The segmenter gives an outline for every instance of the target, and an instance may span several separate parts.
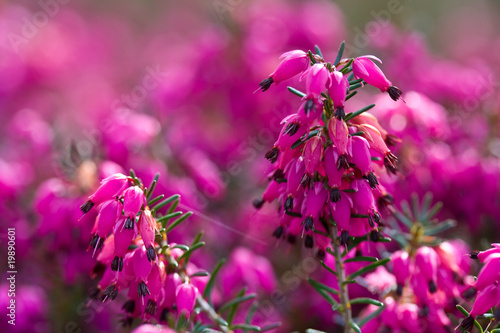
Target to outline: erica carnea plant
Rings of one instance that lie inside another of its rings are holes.
[[[217,307],[213,306],[212,297],[214,286],[214,280],[224,261],[220,260],[211,275],[189,261],[194,252],[204,246],[205,242],[201,241],[202,233],[198,234],[190,244],[177,244],[168,241],[168,233],[189,217],[193,213],[177,211],[180,196],[176,195],[166,198],[162,195],[153,197],[153,193],[159,177],[158,173],[148,188],[131,171],[129,176],[122,174],[114,174],[103,180],[98,188],[80,208],[85,215],[92,209],[97,209],[98,213],[92,232],[89,248],[98,261],[92,273],[94,277],[100,278],[96,288],[90,293],[91,300],[104,302],[116,299],[121,294],[124,301],[122,308],[124,315],[121,320],[124,325],[131,325],[136,318],[143,322],[161,324],[156,328],[150,324],[138,327],[137,332],[149,332],[153,329],[163,332],[205,332],[209,329],[215,332],[231,332],[235,330],[266,331],[276,328],[280,324],[273,324],[261,327],[252,324],[252,316],[256,309],[254,306],[243,323],[233,323],[240,304],[254,299],[257,295],[247,293],[243,289],[236,297]],[[228,314],[224,319],[220,314]]]
[[[370,257],[353,259],[359,261],[367,261],[368,265],[347,276],[344,267],[344,258],[348,252],[361,242],[367,240],[374,242],[388,241],[380,232],[379,226],[383,225],[380,209],[392,203],[392,197],[379,182],[381,172],[397,173],[397,159],[390,149],[398,140],[395,136],[388,134],[373,115],[368,113],[374,104],[350,113],[348,101],[357,94],[356,90],[368,83],[388,94],[395,102],[400,99],[401,91],[390,82],[374,61],[381,61],[372,55],[355,58],[342,58],[344,44],[342,44],[334,62],[326,62],[317,46],[315,53],[296,50],[283,54],[281,62],[272,74],[259,84],[263,92],[272,86],[299,74],[305,83],[305,93],[288,86],[289,91],[302,98],[302,103],[297,112],[283,119],[283,128],[273,148],[264,155],[270,161],[269,184],[261,199],[255,200],[254,204],[258,209],[266,202],[278,201],[281,217],[279,225],[274,232],[275,237],[293,242],[299,237],[303,239],[306,248],[315,248],[320,259],[324,259],[327,252],[335,257],[335,268],[324,266],[338,278],[338,290],[324,288],[321,284],[312,282],[313,286],[330,302],[333,307],[343,313],[345,332],[360,331],[351,314],[351,303],[346,287],[356,277],[386,263],[389,259],[380,260]],[[369,303],[381,306],[380,302],[368,299],[359,299],[353,303]],[[330,294],[339,295],[339,304]]]

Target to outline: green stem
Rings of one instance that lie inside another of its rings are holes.
[[[344,333],[351,333],[352,331],[351,324],[353,321],[352,317],[351,304],[350,304],[346,281],[346,277],[344,268],[344,264],[342,260],[342,253],[340,244],[338,238],[338,230],[336,225],[334,224],[332,229],[332,233],[331,237],[332,241],[332,245],[335,259],[335,264],[337,275],[339,288],[340,298],[344,319]]]

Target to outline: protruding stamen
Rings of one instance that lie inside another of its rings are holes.
[[[398,88],[394,86],[389,86],[388,90],[387,91],[392,99],[395,101],[398,101],[400,98],[402,94],[402,91]]]
[[[284,230],[282,226],[280,226],[275,230],[274,231],[272,235],[277,238],[278,238],[278,239],[282,237]]]
[[[277,160],[280,152],[278,147],[273,147],[272,149],[268,151],[265,155],[265,158],[269,160],[271,163],[275,163]]]
[[[341,193],[339,188],[337,187],[335,188],[333,188],[330,192],[330,198],[331,202],[335,202],[335,203],[340,201],[341,199]]]
[[[89,200],[90,201],[88,201],[81,205],[80,209],[84,214],[88,212],[94,205],[94,203],[93,202]]]
[[[305,238],[304,242],[304,246],[307,248],[312,248],[314,244],[314,241],[312,236],[310,235],[306,235]]]
[[[262,91],[263,92],[269,89],[273,82],[274,82],[273,78],[270,77],[263,80],[259,83],[259,86]]]

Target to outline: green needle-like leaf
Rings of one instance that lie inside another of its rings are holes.
[[[385,258],[378,261],[361,268],[347,277],[347,280],[352,280],[361,275],[376,269],[378,267],[382,265],[384,265],[390,261],[390,258]]]
[[[150,207],[164,198],[164,194],[160,195],[149,201],[148,201],[147,205]]]
[[[149,199],[153,192],[157,184],[160,174],[158,173],[156,173],[153,180],[148,188],[146,195],[146,198]]]
[[[362,333],[362,332],[359,326],[355,323],[351,321],[350,323],[349,323],[352,329],[357,333]]]
[[[318,45],[315,45],[315,53],[319,56],[324,59],[324,58],[320,49]]]
[[[174,221],[169,225],[166,228],[167,232],[169,232],[175,228],[177,226],[184,221],[194,213],[192,212],[186,212],[179,218]]]
[[[310,278],[308,278],[308,282],[310,283],[312,287],[318,291],[324,290],[336,295],[340,294],[339,293],[338,291],[322,283]]]
[[[424,231],[424,235],[435,235],[454,227],[457,225],[457,221],[450,219],[446,219],[448,220],[442,221],[434,225],[429,225],[425,227]]]
[[[320,261],[321,265],[329,272],[337,277],[338,276],[336,272],[331,268],[327,265],[326,264],[324,261]],[[329,249],[328,247],[327,250]]]
[[[350,300],[350,303],[353,304],[368,304],[375,305],[380,307],[384,306],[384,303],[374,299],[363,297],[359,298],[357,298]]]
[[[367,316],[363,318],[358,322],[358,326],[361,327],[362,327],[368,322],[372,319],[379,315],[381,313],[382,313],[385,308],[385,305],[384,305],[378,309]]]
[[[346,96],[345,102],[346,101],[350,99],[358,93],[358,91],[354,91],[350,93]],[[349,114],[351,114],[350,112]]]
[[[460,305],[456,305],[457,309],[466,317],[468,317],[470,315],[468,311]],[[474,320],[474,326],[482,333],[484,332],[482,328],[482,327],[477,320]]]
[[[162,201],[156,205],[153,209],[156,211],[157,211],[170,203],[180,198],[180,195],[176,194]]]
[[[236,324],[229,327],[233,330],[238,329],[243,329],[247,331],[250,331],[261,332],[261,328],[258,326],[247,324],[243,324],[244,323],[240,324]]]
[[[220,259],[217,263],[204,290],[203,294],[203,298],[207,300],[208,303],[212,305],[211,297],[213,289],[215,285],[215,280],[222,266],[225,262],[227,260],[223,259]]]
[[[288,86],[287,89],[294,94],[300,97],[301,97],[301,98],[306,96],[306,94],[290,86]]]
[[[236,305],[238,305],[246,301],[254,299],[257,295],[254,293],[246,295],[240,297],[236,297],[235,299],[229,301],[223,305],[221,307],[218,312],[221,313]]]
[[[345,120],[346,121],[347,121],[375,107],[375,104],[371,104],[359,110],[352,113],[353,114],[346,115]]]
[[[274,324],[270,324],[265,326],[261,328],[260,332],[264,332],[272,330],[281,326],[283,325],[280,323],[272,323]]]
[[[377,262],[379,259],[375,257],[365,256],[357,256],[352,258],[344,260],[344,263],[353,262]]]
[[[334,64],[336,67],[342,58],[345,46],[345,41],[343,41],[340,46],[339,49],[338,53],[333,64]]]
[[[172,218],[182,215],[182,212],[178,212],[180,211],[164,215],[157,219],[157,223],[158,222],[163,224],[163,222],[167,221]]]

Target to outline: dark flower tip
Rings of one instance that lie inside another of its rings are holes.
[[[381,236],[379,232],[376,230],[372,230],[370,233],[369,237],[372,242],[377,242],[379,241]]]
[[[437,291],[437,287],[434,281],[429,281],[428,285],[429,289],[429,292],[433,294],[434,293]]]
[[[283,179],[285,178],[285,174],[283,170],[279,169],[278,169],[272,174],[274,175],[270,178],[275,180],[279,179]]]
[[[379,198],[378,201],[379,207],[387,207],[393,204],[394,202],[394,197],[391,195],[387,193]]]
[[[122,307],[122,311],[123,310],[128,313],[133,313],[135,310],[135,301],[133,300],[127,300]]]
[[[335,203],[340,201],[341,199],[341,193],[339,188],[333,188],[330,192],[330,200]]]
[[[462,327],[466,330],[469,331],[472,329],[474,322],[474,317],[473,317],[469,315],[468,317],[464,319],[460,325]]]
[[[384,140],[387,145],[387,146],[391,147],[396,145],[396,144],[401,142],[401,139],[399,138],[395,135],[391,134],[387,134]]]
[[[146,250],[147,257],[150,262],[154,261],[156,258],[156,252],[153,246],[149,246]]]
[[[88,212],[94,205],[94,203],[90,200],[86,202],[80,206],[80,209],[84,214]]]
[[[305,238],[304,242],[304,246],[307,248],[312,248],[314,244],[314,241],[312,236],[310,235],[306,235]]]
[[[478,258],[479,251],[476,250],[471,252],[470,251],[469,255],[471,259],[477,260]]]
[[[290,194],[285,201],[284,204],[284,208],[285,212],[291,212],[293,209],[293,198]]]
[[[388,152],[384,158],[384,164],[388,171],[394,174],[396,174],[398,169],[397,166],[397,162],[398,160],[396,156],[390,152]]]
[[[326,253],[325,251],[320,249],[319,251],[318,249],[317,255],[318,259],[323,260],[326,258]]]
[[[314,100],[310,99],[308,99],[305,104],[304,106],[304,110],[306,114],[307,114],[315,108],[315,105]]]
[[[394,86],[389,86],[388,90],[387,91],[392,99],[395,101],[398,101],[400,98],[402,94],[402,91],[398,88]]]
[[[148,314],[153,316],[156,315],[157,309],[157,303],[154,301],[150,299],[150,301],[149,299],[146,305],[145,312],[145,313],[149,313]]]
[[[102,262],[98,261],[94,266],[92,269],[90,276],[93,278],[103,275],[106,269],[106,267]]]
[[[401,296],[403,291],[403,285],[399,284],[397,285],[396,294],[399,296]]]
[[[339,169],[344,168],[346,171],[349,167],[349,165],[348,160],[346,155],[341,155],[338,160],[337,163],[337,170],[341,170]]]
[[[371,188],[374,189],[379,185],[379,183],[377,178],[373,172],[371,172],[365,177],[367,178]]]
[[[300,124],[296,122],[291,122],[293,123],[288,123],[285,129],[284,133],[290,136],[291,136],[297,133],[298,129],[300,128]]]
[[[375,227],[375,223],[377,224],[381,224],[381,217],[379,213],[377,212],[373,212],[373,213],[368,215],[368,219],[370,227]]]
[[[341,232],[339,241],[341,246],[347,246],[349,243],[350,237],[348,233],[348,231],[344,230],[342,231]]]
[[[118,292],[118,290],[114,284],[109,286],[104,290],[102,297],[102,302],[104,302],[108,299],[114,300],[117,296]]]
[[[133,219],[129,217],[128,217],[124,225],[124,229],[132,230],[134,227],[134,223],[135,219]]]
[[[98,296],[99,298],[100,290],[97,288],[92,288],[89,292],[89,298],[93,300],[97,300]]]
[[[263,198],[256,198],[258,199],[254,199],[252,205],[253,203],[253,205],[256,209],[260,209],[263,206],[264,202]]]
[[[314,221],[312,217],[308,217],[301,223],[304,225],[305,231],[309,231],[310,230],[314,227]]]
[[[311,188],[313,182],[313,178],[308,174],[306,172],[301,179],[300,184],[304,189],[309,188]]]
[[[111,270],[114,271],[122,271],[123,269],[123,258],[121,258],[117,256],[116,255],[111,264]]]
[[[273,78],[270,77],[263,80],[259,83],[259,86],[262,91],[263,92],[269,89],[273,82],[274,82]]]
[[[265,158],[269,160],[271,163],[275,163],[277,160],[280,152],[278,147],[273,147],[272,149],[268,151],[265,155]]]
[[[471,287],[463,292],[462,295],[463,298],[468,300],[469,299],[473,298],[476,294],[477,290],[475,288]]]
[[[147,295],[150,295],[150,293],[149,289],[144,281],[141,281],[138,285],[138,293],[139,297],[143,297]]]
[[[167,318],[169,311],[167,308],[164,308],[161,313],[159,318],[160,320],[160,322],[167,322]]]
[[[289,234],[288,233],[287,238],[288,243],[293,244],[295,244],[296,240],[296,236],[291,234]]]
[[[280,226],[275,230],[274,231],[272,235],[277,238],[280,239],[282,237],[284,230],[282,226]]]
[[[338,107],[337,109],[336,107],[335,113],[335,117],[340,120],[344,120],[345,118],[345,112],[343,107]]]

